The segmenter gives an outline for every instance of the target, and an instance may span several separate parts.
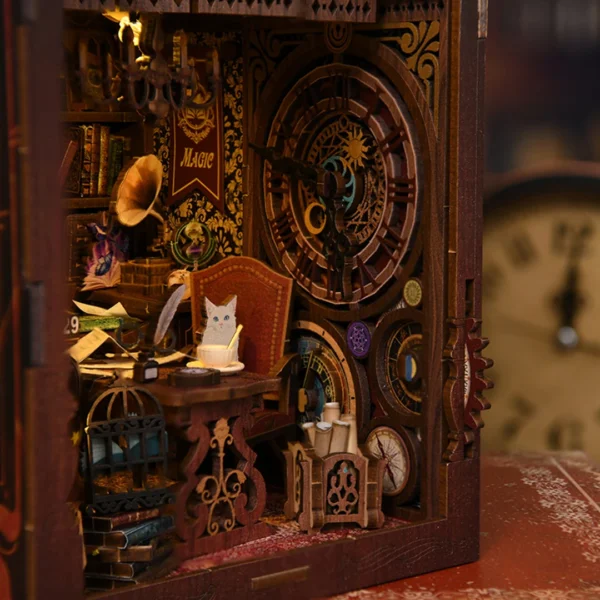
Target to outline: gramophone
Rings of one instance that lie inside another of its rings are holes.
[[[114,187],[111,202],[111,211],[122,225],[133,228],[139,225],[149,217],[156,219],[162,226],[164,222],[159,196],[162,184],[163,169],[160,160],[154,155],[146,155],[131,161],[123,168]],[[173,270],[171,257],[155,256],[156,257],[135,258],[121,265],[121,281],[120,286],[123,291],[146,296],[159,297],[164,294],[169,273]]]

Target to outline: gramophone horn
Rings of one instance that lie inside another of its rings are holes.
[[[162,183],[162,175],[163,169],[160,160],[154,155],[147,155],[133,161],[122,170],[114,187],[113,198],[115,202],[115,212],[120,223],[129,227],[137,225],[150,214],[161,222],[164,222],[163,217],[153,208],[158,198]]]

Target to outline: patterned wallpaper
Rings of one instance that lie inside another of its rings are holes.
[[[216,244],[216,253],[212,263],[231,255],[241,255],[243,238],[242,229],[243,217],[242,194],[243,138],[243,58],[239,56],[234,59],[222,62],[221,66],[223,79],[223,130],[225,168],[224,175],[224,213],[220,212],[201,191],[192,191],[179,206],[167,209],[165,234],[167,238],[183,224],[193,219],[205,224],[214,236]],[[163,164],[163,183],[162,196],[166,197],[169,182],[171,125],[169,121],[161,121],[154,130],[154,151]],[[225,41],[233,42],[241,46],[241,35],[232,32],[220,35],[209,33],[190,34],[190,44],[218,45]]]

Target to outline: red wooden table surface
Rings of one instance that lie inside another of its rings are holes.
[[[580,452],[492,456],[482,458],[481,557],[479,562],[364,590],[336,596],[336,600],[600,600],[600,468]]]

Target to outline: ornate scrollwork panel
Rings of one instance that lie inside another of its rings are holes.
[[[336,515],[349,515],[358,513],[359,503],[359,493],[358,489],[359,481],[359,474],[356,468],[350,463],[346,461],[339,461],[328,474],[327,478],[328,482],[327,495],[327,512]]]
[[[223,531],[230,531],[236,526],[236,519],[235,502],[242,492],[243,486],[246,481],[246,475],[239,469],[225,469],[224,463],[226,451],[233,447],[233,438],[226,418],[222,418],[217,421],[212,430],[212,435],[209,445],[212,450],[213,458],[213,474],[202,477],[196,488],[196,492],[200,497],[202,505],[208,512],[207,518],[206,533],[211,536]]]

